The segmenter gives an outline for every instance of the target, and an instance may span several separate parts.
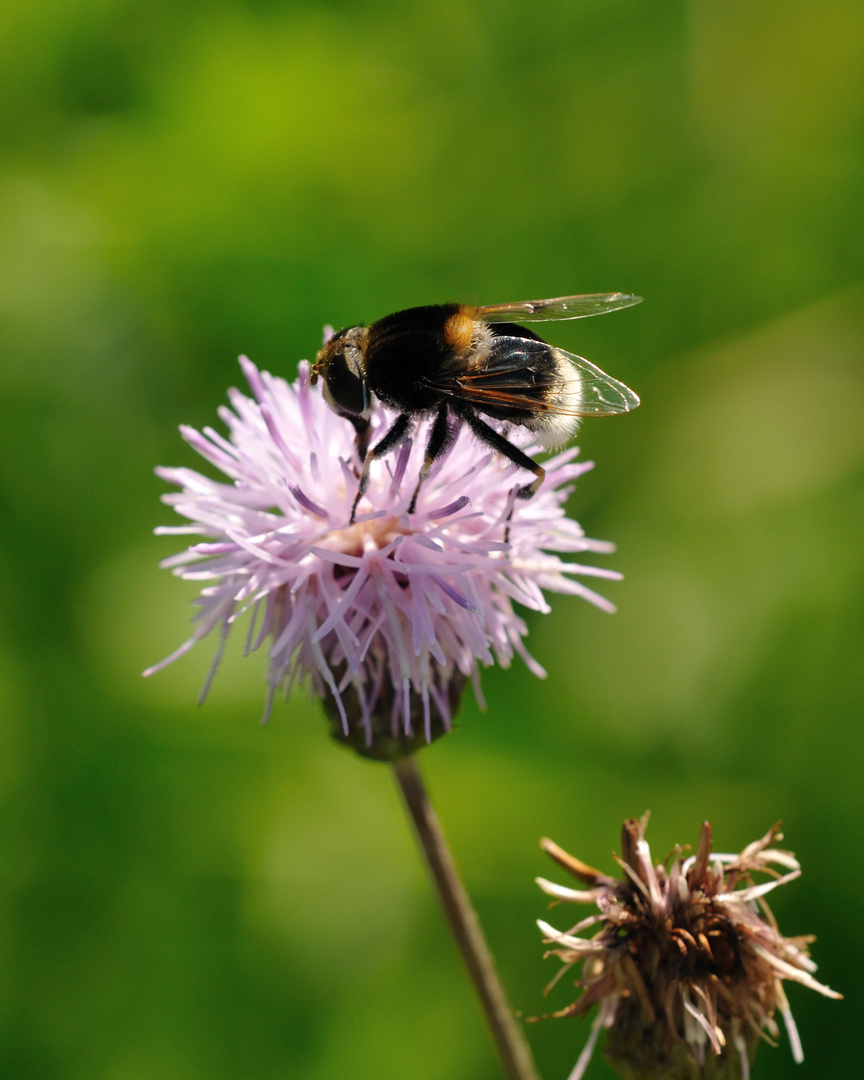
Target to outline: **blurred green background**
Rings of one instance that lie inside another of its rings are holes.
[[[613,317],[555,326],[555,343],[586,356],[639,390],[644,406],[630,418],[585,424],[579,442],[598,468],[581,481],[571,509],[590,535],[615,540],[625,581],[604,590],[621,608],[612,618],[568,597],[531,622],[530,648],[550,672],[542,684],[521,668],[486,673],[487,714],[466,702],[457,733],[423,753],[421,762],[516,1006],[530,1016],[572,1000],[566,982],[540,996],[558,962],[545,960],[534,920],[547,912],[533,876],[551,873],[536,844],[542,834],[607,870],[622,818],[653,809],[649,838],[658,857],[712,819],[719,850],[737,850],[781,817],[806,873],[772,904],[787,934],[814,932],[821,978],[848,995],[841,1004],[789,989],[808,1059],[796,1068],[787,1045],[762,1051],[756,1077],[860,1076],[861,944],[862,847],[864,423],[864,8],[858,0],[597,0],[278,3],[274,0],[5,0],[0,8],[0,613],[0,1075],[11,1080],[331,1080],[492,1080],[500,1074],[477,1010],[428,888],[387,769],[355,759],[330,743],[316,706],[299,693],[260,729],[264,657],[229,657],[204,708],[194,706],[212,644],[145,683],[138,673],[185,639],[191,592],[155,564],[180,545],[150,532],[171,521],[153,465],[198,465],[175,428],[213,422],[242,352],[286,377],[319,346],[322,324],[367,321],[402,307],[454,298],[490,302],[609,290],[639,292],[647,302]],[[560,1020],[527,1031],[546,1080],[566,1077],[588,1032],[585,1022]],[[599,1054],[588,1076],[611,1076]]]

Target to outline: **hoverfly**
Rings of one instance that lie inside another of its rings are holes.
[[[335,333],[318,353],[312,369],[312,381],[323,378],[326,402],[356,428],[358,454],[363,466],[350,520],[355,521],[358,504],[368,486],[372,462],[397,448],[409,436],[415,419],[434,415],[424,460],[408,513],[414,512],[419,491],[435,461],[450,448],[463,421],[478,439],[534,475],[534,480],[518,489],[517,497],[528,499],[537,491],[545,476],[544,469],[480,416],[532,431],[543,448],[551,450],[567,441],[583,416],[605,416],[631,411],[640,404],[638,395],[588,361],[549,344],[517,323],[583,318],[639,304],[641,297],[621,293],[591,294],[487,306],[452,304],[417,307],[397,312],[366,326],[353,326]],[[369,449],[370,417],[375,397],[400,414],[378,443]]]

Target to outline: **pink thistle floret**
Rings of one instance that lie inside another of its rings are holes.
[[[549,611],[543,591],[578,595],[610,612],[613,606],[575,578],[587,576],[618,579],[619,573],[563,560],[560,554],[612,551],[612,545],[588,539],[562,508],[575,480],[592,465],[573,461],[579,451],[570,448],[545,463],[547,478],[532,501],[515,501],[517,469],[464,432],[421,487],[414,514],[407,513],[422,463],[428,422],[420,421],[414,438],[373,466],[369,487],[354,524],[349,523],[359,475],[353,426],[329,408],[304,363],[294,384],[260,371],[243,356],[239,360],[254,397],[232,390],[219,415],[229,430],[227,439],[212,429],[180,428],[185,441],[228,478],[220,482],[188,468],[159,468],[158,475],[183,489],[162,498],[191,524],[157,529],[160,534],[195,534],[203,539],[162,563],[181,578],[203,582],[192,638],[145,675],[162,669],[219,626],[222,640],[201,697],[206,695],[230,628],[244,612],[251,611],[246,652],[270,641],[266,721],[276,690],[306,679],[330,706],[346,737],[353,725],[369,748],[383,708],[393,737],[416,734],[431,742],[433,727],[449,728],[461,685],[471,678],[479,695],[478,670],[495,662],[507,667],[517,652],[538,677],[546,674],[524,648],[525,623],[512,607],[514,601],[531,610]],[[395,414],[378,405],[372,417],[372,442],[392,424]]]

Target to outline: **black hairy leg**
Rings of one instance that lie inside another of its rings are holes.
[[[450,425],[447,404],[443,402],[439,407],[435,420],[431,428],[423,463],[408,511],[408,513],[414,513],[420,488],[427,478],[435,461],[449,450],[453,443],[455,434]]]
[[[531,483],[518,488],[517,498],[528,499],[534,495],[545,477],[545,469],[478,417],[472,410],[459,410],[459,414],[477,438],[497,451],[519,467],[533,473],[535,478]]]
[[[466,410],[460,414],[477,438],[503,455],[516,465],[534,473],[535,479],[529,484],[517,487],[516,498],[529,499],[534,495],[545,477],[545,469],[473,413]],[[515,506],[515,502],[511,507],[507,517],[504,535],[504,543],[509,544],[510,524]]]
[[[355,429],[356,435],[355,445],[360,464],[364,463],[368,450],[372,427],[370,420],[361,415],[346,413],[339,414],[349,421]]]
[[[391,427],[377,444],[365,454],[363,467],[359,481],[358,490],[353,503],[349,525],[354,523],[359,502],[368,487],[372,462],[386,455],[400,445],[409,435],[413,418],[410,413],[401,413]]]

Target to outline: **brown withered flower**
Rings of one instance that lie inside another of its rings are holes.
[[[796,1062],[804,1060],[800,1040],[783,988],[783,979],[798,982],[834,999],[841,996],[815,980],[807,946],[813,937],[784,938],[764,898],[769,891],[801,875],[794,854],[770,846],[782,838],[779,823],[739,854],[712,853],[712,827],[705,821],[696,853],[686,857],[679,846],[663,862],[654,866],[645,836],[648,814],[625,822],[622,830],[621,879],[612,878],[571,856],[549,840],[540,841],[544,849],[587,888],[572,889],[538,878],[538,885],[556,901],[595,904],[599,910],[563,933],[541,920],[537,924],[564,964],[551,985],[574,965],[581,965],[581,997],[554,1017],[580,1016],[599,1005],[590,1036],[568,1080],[581,1080],[602,1029],[608,1029],[607,1056],[625,1080],[696,1080],[747,1080],[759,1039],[774,1043],[780,1034],[773,1013],[780,1010]],[[597,928],[591,938],[576,936],[590,928]],[[753,874],[769,875],[759,884]]]

